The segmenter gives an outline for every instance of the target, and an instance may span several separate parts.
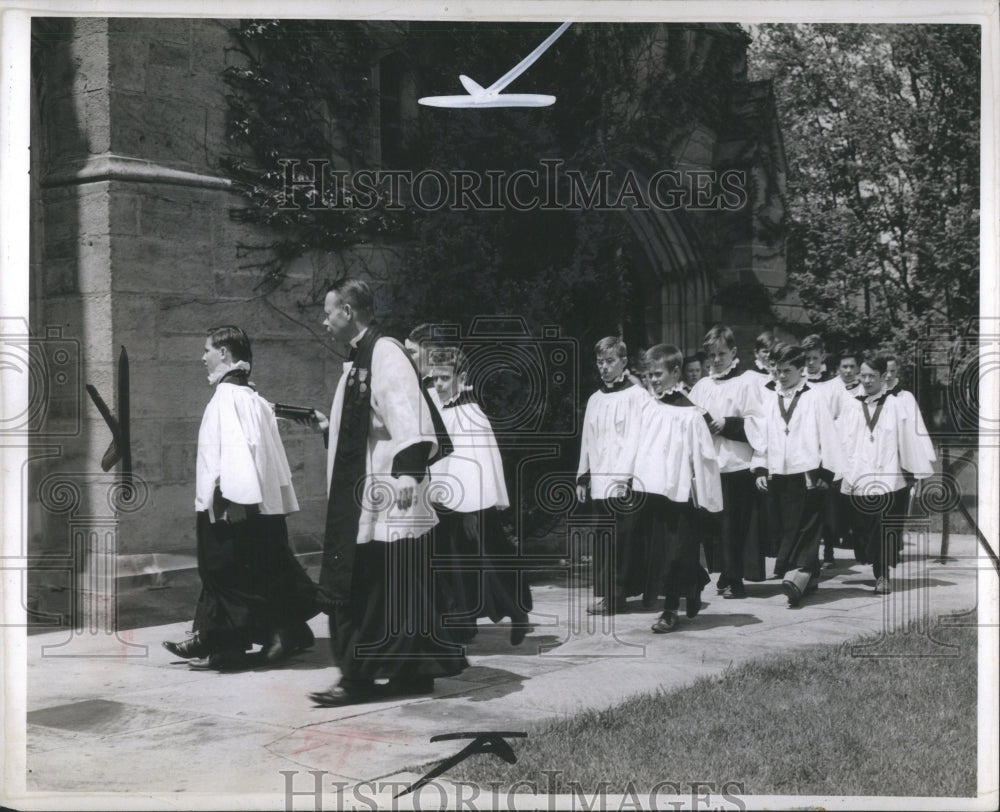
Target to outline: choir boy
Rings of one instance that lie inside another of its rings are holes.
[[[638,426],[642,406],[651,395],[627,374],[627,347],[619,337],[605,337],[595,344],[596,362],[601,381],[600,387],[589,399],[585,410],[576,488],[578,501],[585,502],[589,494],[598,510],[614,512],[615,532],[610,551],[596,549],[595,597],[600,598],[587,611],[593,614],[612,614],[625,610],[627,597],[642,591],[646,573],[638,540],[633,538],[635,504],[629,483],[639,443]]]
[[[834,379],[834,374],[826,367],[826,350],[822,337],[817,334],[810,334],[803,339],[801,345],[806,358],[805,377],[811,387],[823,394],[832,417],[837,417],[831,405],[832,389],[826,386],[819,386]],[[838,505],[838,494],[841,486],[838,479],[830,488],[823,493],[823,510],[822,527],[823,549],[823,568],[831,568],[835,566],[834,546],[840,537]],[[837,398],[837,414],[840,406],[839,392]]]
[[[504,532],[498,512],[510,507],[500,453],[489,420],[476,400],[468,379],[465,357],[457,347],[434,350],[431,373],[441,405],[441,416],[454,448],[453,452],[431,466],[432,487],[430,493],[441,521],[436,531],[447,557],[466,567],[442,572],[438,583],[443,585],[454,638],[466,641],[476,634],[476,617],[489,617],[495,624],[505,617],[511,618],[511,642],[518,645],[526,635],[531,598],[527,582],[515,566],[517,549]]]
[[[764,554],[760,546],[763,541],[755,531],[747,532],[755,523],[755,486],[750,467],[754,449],[748,436],[746,423],[759,417],[762,390],[759,374],[740,369],[736,343],[732,331],[727,327],[719,325],[710,329],[705,337],[704,346],[710,365],[710,376],[696,383],[689,396],[691,401],[707,413],[721,473],[723,498],[718,563],[721,572],[716,589],[735,598],[745,597],[744,579],[757,581],[764,580]]]
[[[891,590],[889,569],[897,563],[900,546],[895,538],[901,531],[907,503],[907,474],[916,482],[915,490],[919,496],[920,481],[932,474],[933,451],[920,435],[915,416],[898,397],[890,394],[885,385],[886,359],[882,356],[867,356],[860,366],[861,394],[852,401],[841,420],[842,429],[850,439],[842,490],[849,497],[855,526],[855,549],[860,563],[871,563],[876,581],[875,594],[888,594]]]
[[[689,393],[691,389],[702,378],[702,366],[701,359],[696,355],[692,355],[684,358],[682,368],[682,385],[685,395]]]
[[[656,634],[672,631],[678,623],[679,597],[685,597],[687,617],[694,618],[701,607],[701,592],[710,579],[699,561],[698,510],[718,512],[722,509],[721,482],[714,443],[703,414],[684,394],[681,386],[682,354],[675,346],[661,344],[651,348],[645,353],[653,396],[643,406],[640,428],[643,450],[636,458],[633,481],[635,492],[644,494],[639,522],[647,538],[650,566],[665,597],[662,615],[651,627]]]
[[[791,606],[797,606],[804,594],[815,589],[820,568],[819,550],[824,492],[843,467],[841,445],[823,395],[809,385],[804,375],[805,355],[800,345],[778,344],[772,354],[776,369],[776,388],[765,395],[759,426],[764,447],[755,453],[753,465],[757,489],[768,494],[770,527],[778,541],[775,574],[784,578],[783,586]]]
[[[755,342],[754,358],[755,370],[769,380],[770,378],[770,369],[768,365],[768,357],[771,349],[775,341],[775,337],[771,331],[764,331],[757,336]]]
[[[248,666],[254,661],[245,653],[257,642],[263,647],[258,658],[274,663],[313,643],[313,634],[306,622],[321,610],[316,587],[289,549],[285,516],[299,509],[272,405],[259,395],[249,381],[253,353],[248,335],[238,326],[226,325],[209,329],[202,356],[214,393],[204,412],[198,435],[195,497],[198,572],[203,586],[195,612],[192,637],[182,642],[164,641],[162,646],[197,669],[229,670]]]

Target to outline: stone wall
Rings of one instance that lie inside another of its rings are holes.
[[[293,293],[262,298],[256,290],[260,272],[239,269],[249,261],[239,246],[260,243],[263,237],[230,219],[229,210],[240,202],[220,173],[219,160],[225,152],[225,85],[222,73],[230,56],[227,23],[209,20],[119,19],[36,20],[39,47],[33,99],[32,151],[38,179],[33,210],[32,331],[37,337],[52,328],[79,347],[79,387],[49,410],[46,430],[53,439],[53,455],[31,464],[32,552],[70,561],[72,567],[98,570],[96,540],[72,529],[103,515],[102,527],[115,527],[117,577],[154,573],[159,580],[194,563],[194,477],[197,431],[204,407],[211,395],[201,357],[207,327],[228,323],[243,325],[254,342],[254,382],[268,399],[327,409],[341,363],[323,337],[319,307],[300,312]],[[106,501],[116,473],[102,474],[99,462],[112,436],[82,387],[92,383],[117,415],[115,366],[122,345],[130,358],[132,455],[142,503],[116,513]],[[325,454],[320,438],[300,426],[281,425],[302,511],[288,520],[294,548],[302,553],[318,549],[325,507]],[[68,570],[33,572],[29,601],[40,611],[68,612]],[[73,483],[79,496],[58,505],[42,493],[54,478]],[[79,420],[75,436],[59,429]],[[292,283],[309,281],[304,267]]]

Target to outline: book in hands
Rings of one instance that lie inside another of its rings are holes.
[[[312,421],[315,416],[315,408],[283,404],[275,404],[274,409],[274,413],[276,417],[295,421],[301,423],[307,423]]]

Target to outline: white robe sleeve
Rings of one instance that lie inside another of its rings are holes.
[[[818,393],[812,404],[814,419],[814,430],[819,440],[819,447],[821,464],[824,469],[832,472],[834,481],[842,478],[846,469],[844,446],[842,439],[838,433],[836,424],[830,412],[825,399]]]
[[[410,360],[400,346],[390,339],[379,338],[373,347],[372,369],[379,372],[372,374],[371,406],[373,411],[375,428],[383,428],[391,439],[390,455],[394,457],[400,452],[420,442],[429,442],[432,446],[430,455],[437,451],[437,441],[432,419]]]
[[[220,384],[216,397],[220,399],[220,461],[219,484],[223,497],[231,502],[246,505],[259,505],[263,498],[255,459],[261,444],[259,425],[256,421],[243,420],[233,392],[229,392],[227,384]]]
[[[577,473],[577,479],[591,471],[591,459],[590,461],[591,450],[594,440],[593,436],[594,426],[594,400],[592,396],[586,406],[581,436],[581,443],[580,456]]]
[[[929,477],[933,472],[932,463],[936,458],[925,432],[922,436],[918,432],[921,427],[926,432],[921,420],[918,428],[912,411],[905,407],[905,401],[897,401],[897,412],[900,418],[897,426],[899,454],[899,461],[902,469],[910,473],[917,479],[923,479]]]
[[[692,495],[695,506],[711,512],[720,512],[723,508],[720,471],[716,455],[715,446],[711,433],[701,414],[699,413],[688,421],[689,444],[693,466]]]

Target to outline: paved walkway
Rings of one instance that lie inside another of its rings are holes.
[[[870,567],[860,567],[842,550],[837,568],[824,571],[820,591],[796,610],[788,607],[778,581],[749,585],[746,600],[723,599],[709,585],[703,612],[668,635],[653,635],[649,628],[659,612],[642,610],[637,600],[628,614],[598,619],[582,613],[590,598],[587,590],[564,584],[535,585],[534,630],[519,648],[508,645],[509,626],[485,623],[467,653],[472,666],[458,678],[439,680],[434,695],[333,709],[314,709],[305,694],[337,681],[337,671],[330,664],[324,615],[312,621],[318,644],[279,667],[229,674],[191,671],[159,646],[163,639],[183,639],[189,623],[135,629],[115,636],[50,633],[27,638],[27,790],[126,793],[151,804],[233,808],[235,802],[202,793],[256,795],[259,808],[284,808],[285,771],[303,771],[293,777],[297,792],[314,787],[309,770],[328,771],[323,781],[414,780],[422,766],[456,753],[465,742],[429,742],[432,735],[469,730],[526,730],[541,721],[614,705],[634,694],[681,687],[701,676],[717,675],[732,664],[817,643],[836,643],[924,616],[934,619],[978,605],[974,537],[952,537],[952,560],[942,565],[925,553],[938,551],[938,537],[930,536],[922,551],[911,536],[889,597],[875,596]],[[296,797],[295,808],[314,808],[313,796]],[[334,808],[336,799],[327,796],[322,808]]]

